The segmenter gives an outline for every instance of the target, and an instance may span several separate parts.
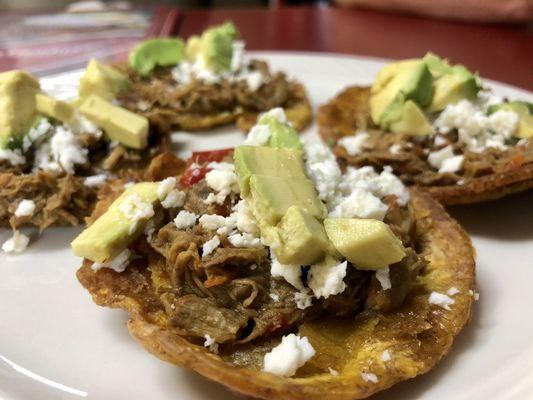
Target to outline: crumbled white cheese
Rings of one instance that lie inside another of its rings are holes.
[[[71,174],[75,172],[75,165],[84,164],[88,161],[88,149],[84,148],[76,135],[65,125],[56,126],[53,135],[49,140],[38,147],[35,152],[35,160],[34,162],[35,168],[47,171],[59,172],[64,171]]]
[[[142,100],[138,100],[136,104],[137,109],[141,111],[148,111],[150,108],[150,103],[146,101]]]
[[[378,280],[381,285],[383,290],[386,290],[391,289],[392,286],[390,278],[390,273],[388,265],[387,267],[381,268],[377,270],[376,271],[375,275],[377,280]]]
[[[154,216],[154,210],[152,204],[148,202],[142,200],[138,194],[135,193],[130,195],[121,202],[118,208],[122,213],[131,223],[129,231],[129,234],[133,234],[136,230],[139,222],[143,220],[147,220]]]
[[[445,172],[454,173],[459,171],[461,167],[464,160],[464,155],[454,155],[452,144],[445,147],[436,151],[430,152],[427,159],[430,165],[439,171],[439,173],[447,173]]]
[[[216,234],[214,237],[204,243],[202,247],[202,257],[204,257],[211,254],[220,244],[220,240],[218,236]]]
[[[26,159],[19,150],[0,149],[0,161],[6,161],[10,163],[12,165],[21,165],[25,163]]]
[[[131,181],[124,183],[123,186],[125,190],[130,188],[131,187],[135,185],[135,182]]]
[[[436,135],[434,139],[434,146],[439,148],[447,145],[449,142],[444,136],[440,135]]]
[[[455,296],[453,295],[460,293],[459,289],[455,288],[457,287],[452,287],[447,291],[447,295],[451,296]]]
[[[89,176],[84,179],[84,185],[88,187],[100,187],[104,185],[107,180],[108,176],[105,174],[99,174],[97,175]]]
[[[397,143],[390,146],[389,151],[390,153],[396,155],[401,153],[402,151],[402,145],[398,143]]]
[[[280,298],[278,294],[274,293],[270,293],[269,296],[273,301],[278,302]]]
[[[234,205],[232,209],[233,211],[232,215],[235,215],[236,219],[236,225],[238,230],[244,233],[248,233],[254,236],[259,237],[260,231],[257,222],[247,203],[246,199],[242,199]]]
[[[284,109],[280,107],[276,107],[276,108],[271,109],[268,111],[260,114],[259,116],[259,120],[263,118],[272,118],[276,119],[281,123],[286,123],[288,122]]]
[[[378,377],[375,374],[371,373],[361,373],[361,377],[365,382],[378,383],[379,381]]]
[[[175,226],[179,229],[185,229],[194,226],[198,217],[197,215],[191,212],[189,212],[185,210],[181,210],[174,219]]]
[[[383,219],[389,207],[380,200],[380,199],[369,192],[359,188],[355,188],[348,197],[341,197],[338,202],[330,212],[328,217],[337,218],[370,218],[382,220]]]
[[[166,209],[173,208],[178,208],[183,206],[185,202],[186,194],[186,193],[177,189],[172,189],[168,194],[165,198],[165,199],[161,201],[161,205]]]
[[[294,296],[296,305],[300,309],[305,309],[311,306],[312,304],[312,300],[313,296],[309,294],[309,290],[307,289],[303,289],[302,291],[296,292]]]
[[[113,270],[119,273],[123,272],[128,266],[133,254],[127,247],[125,250],[124,250],[111,260],[104,263],[94,263],[91,267],[92,270],[97,271],[102,268],[108,268]]]
[[[22,145],[22,151],[27,152],[33,144],[38,145],[40,141],[52,131],[53,127],[48,119],[42,117],[37,125],[37,126],[31,128],[25,136],[24,134]]]
[[[437,292],[432,292],[429,296],[428,300],[430,304],[438,305],[439,306],[447,310],[450,310],[450,305],[454,304],[455,300],[449,297],[448,295]]]
[[[282,376],[288,377],[294,375],[299,368],[315,355],[315,351],[306,337],[301,338],[294,334],[290,334],[283,337],[281,343],[264,356],[264,360],[263,371]]]
[[[225,162],[212,162],[207,165],[211,170],[206,174],[205,179],[208,186],[216,192],[216,201],[218,204],[222,204],[230,193],[239,193],[239,188],[236,175],[234,169],[234,164]]]
[[[34,214],[36,206],[34,201],[33,200],[23,199],[18,205],[14,215],[17,217],[31,216]]]
[[[24,234],[19,232],[18,230],[15,230],[12,237],[3,243],[2,250],[7,253],[20,253],[24,251],[27,247],[29,243],[30,238]]]
[[[386,350],[382,352],[381,357],[381,361],[386,362],[391,360],[392,358],[389,350]]]
[[[164,200],[171,191],[175,188],[176,184],[176,178],[174,177],[168,177],[160,182],[157,188],[157,194],[158,198],[160,201]]]
[[[205,214],[201,216],[199,220],[199,224],[205,229],[210,230],[216,230],[220,228],[225,226],[226,222],[226,218],[222,216],[214,214]]]
[[[235,233],[228,236],[228,240],[234,247],[245,248],[259,248],[263,246],[260,238],[255,237],[250,234],[246,233],[241,234],[239,233]]]
[[[285,279],[289,283],[296,288],[302,290],[303,288],[303,284],[301,280],[301,266],[297,265],[283,264],[280,263],[275,256],[275,255],[271,250],[271,277],[280,277]]]
[[[156,223],[155,219],[150,219],[147,223],[143,231],[143,233],[147,236],[147,240],[150,241],[152,238],[154,231],[155,233],[156,227]]]
[[[77,134],[89,134],[93,136],[98,139],[103,136],[103,130],[96,125],[88,119],[78,112],[75,115],[74,122],[69,125],[73,132]]]
[[[506,140],[510,138],[517,128],[519,119],[515,112],[503,110],[499,110],[491,115],[487,116],[484,104],[476,104],[467,100],[463,100],[456,104],[447,106],[435,121],[434,126],[441,132],[446,133],[454,129],[458,130],[458,143],[463,145],[470,151],[479,153],[489,148],[494,148],[503,150],[507,149]]]
[[[268,125],[262,124],[257,124],[252,127],[247,136],[244,142],[246,145],[257,146],[262,146],[266,145],[269,140],[271,136],[271,133]]]
[[[348,155],[353,156],[358,155],[362,151],[366,144],[369,138],[369,134],[366,132],[359,132],[352,136],[346,136],[342,138],[338,142],[338,144],[346,149]]]
[[[247,84],[248,87],[251,92],[255,92],[262,86],[265,81],[263,74],[259,71],[249,71],[240,74],[238,79],[244,80]]]
[[[336,189],[341,177],[341,171],[335,156],[329,147],[321,143],[305,143],[304,147],[306,172],[308,176],[313,182],[318,192],[320,199],[327,202],[334,198]]]
[[[335,377],[339,375],[339,372],[334,369],[330,367],[328,367],[328,370],[331,375]]]
[[[218,343],[208,334],[207,334],[203,336],[205,337],[204,347],[208,348],[211,352],[216,353],[218,353]]]
[[[347,272],[347,260],[337,264],[328,260],[319,263],[311,266],[309,273],[308,285],[314,293],[315,297],[319,298],[321,297],[328,298],[329,296],[341,293],[346,289],[346,284],[343,282]]]

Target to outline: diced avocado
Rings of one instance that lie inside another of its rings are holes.
[[[304,179],[306,178],[304,166],[301,154],[293,149],[280,149],[268,147],[250,146],[238,146],[234,152],[234,159],[235,169],[239,184],[240,191],[243,196],[248,196],[249,192],[249,181],[251,174],[264,175],[276,177],[291,177]]]
[[[185,55],[187,60],[191,62],[194,62],[198,56],[200,52],[202,44],[202,40],[199,36],[193,35],[187,40],[185,47]]]
[[[389,129],[392,132],[403,133],[414,136],[424,136],[432,133],[433,129],[430,123],[421,109],[413,101],[409,100],[404,103],[398,111],[397,117],[391,123]]]
[[[88,64],[84,73],[79,82],[79,94],[80,98],[85,98],[91,95],[97,95],[106,100],[112,100],[116,98],[119,93],[129,88],[130,82],[126,76],[114,68],[100,63],[96,59],[91,59]]]
[[[445,74],[451,73],[452,69],[447,60],[440,57],[433,53],[429,52],[424,56],[423,60],[429,69],[433,77],[437,78]]]
[[[329,242],[323,224],[302,208],[298,206],[290,206],[278,226],[278,233],[280,241],[279,246],[275,247],[274,251],[279,261],[284,264],[310,265],[322,258],[327,251],[329,246]]]
[[[276,148],[289,148],[302,151],[303,147],[300,141],[299,135],[293,127],[288,124],[282,123],[277,119],[273,117],[268,117],[259,121],[260,124],[264,124],[268,125],[271,135],[268,142],[268,146]]]
[[[73,106],[63,101],[53,98],[42,93],[37,93],[35,97],[37,111],[47,116],[55,119],[65,123],[70,123],[74,116],[75,110]]]
[[[434,81],[433,88],[433,97],[427,109],[430,112],[436,112],[444,110],[446,106],[455,104],[464,99],[472,100],[476,98],[477,94],[481,88],[478,81],[478,78],[462,66],[454,66],[451,73],[443,75]]]
[[[10,141],[19,141],[34,121],[36,116],[36,106],[35,95],[41,89],[38,80],[28,73],[20,70],[13,70],[0,73],[0,148],[5,148]]]
[[[105,213],[99,217],[96,221],[82,232],[71,244],[73,253],[77,256],[86,258],[94,262],[101,263],[112,259],[120,253],[126,248],[137,238],[144,228],[147,220],[133,221],[127,218],[121,210],[120,205],[127,199],[132,196],[138,196],[142,202],[145,202],[155,206],[158,201],[157,189],[160,184],[157,182],[146,182],[133,185],[114,201]],[[135,228],[132,233],[132,227]]]
[[[400,261],[406,255],[404,246],[387,225],[382,221],[370,219],[357,219],[328,219],[324,220],[324,226],[329,239],[340,253],[358,269],[371,270],[379,269]]]
[[[430,102],[432,93],[432,83],[433,79],[426,64],[420,59],[402,61],[390,64],[382,68],[372,86],[370,99],[369,101],[372,120],[383,128],[388,129],[391,115],[395,115],[389,108],[397,109],[398,102],[412,100],[419,106],[424,107]]]
[[[518,127],[513,135],[520,138],[528,138],[533,137],[533,104],[528,102],[520,101],[513,101],[511,102],[505,103],[491,106],[489,109],[489,114],[493,113],[501,109],[503,110],[515,112],[518,115],[519,119]]]
[[[148,75],[158,66],[170,66],[178,64],[185,59],[185,50],[183,42],[180,38],[158,38],[144,41],[138,44],[129,54],[129,65],[142,76]]]
[[[201,40],[202,41],[199,55],[201,58],[205,67],[217,72],[226,71],[230,70],[233,51],[233,43],[237,35],[237,31],[234,25],[229,22],[225,22],[224,24],[212,27],[203,32]]]
[[[118,141],[128,147],[139,149],[147,147],[149,124],[148,119],[132,112],[126,109],[115,105],[93,94],[85,100],[81,105],[79,111],[91,121],[102,128],[110,139]]]
[[[308,178],[299,178],[277,177],[262,175],[251,175],[249,183],[250,187],[251,199],[250,205],[254,214],[260,225],[276,225],[286,213],[289,207],[294,206],[300,206],[312,216],[321,220],[326,216],[327,212],[324,205],[319,199],[313,184]]]

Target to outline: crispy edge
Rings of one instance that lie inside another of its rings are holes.
[[[450,349],[454,338],[468,322],[471,316],[473,297],[469,291],[474,290],[475,280],[475,252],[467,235],[461,228],[430,195],[418,189],[412,189],[411,206],[416,217],[418,242],[424,255],[428,261],[428,267],[423,279],[426,303],[429,292],[435,291],[444,292],[453,285],[461,291],[454,297],[455,303],[449,311],[435,306],[430,306],[432,310],[428,319],[431,327],[419,338],[421,346],[434,350],[422,360],[416,358],[416,354],[412,354],[412,365],[408,365],[404,368],[391,367],[380,373],[379,380],[376,384],[364,381],[355,371],[342,372],[338,377],[325,374],[304,378],[285,378],[262,372],[244,369],[225,362],[201,346],[194,345],[170,330],[165,329],[149,323],[134,315],[127,325],[131,335],[147,350],[162,360],[191,369],[208,378],[243,394],[266,399],[362,399],[387,388],[400,381],[412,378],[430,370]]]
[[[298,131],[304,130],[312,121],[313,113],[309,99],[304,86],[298,82],[290,82],[289,97],[287,104],[283,106],[285,112],[287,116],[288,121],[292,123],[293,127]],[[256,123],[259,113],[255,112],[245,112],[238,116],[236,123],[237,127],[244,132],[248,132]]]
[[[518,168],[512,167],[501,172],[467,180],[464,185],[429,186],[425,187],[437,200],[446,205],[469,204],[498,199],[509,195],[525,191],[533,188],[533,164],[529,163]],[[342,136],[352,135],[356,128],[366,129],[368,127],[369,113],[368,103],[369,87],[352,86],[345,89],[334,98],[319,108],[317,115],[317,122],[319,126],[319,132],[324,142],[328,144],[335,144]],[[333,150],[337,157],[345,159],[344,154],[335,148]]]

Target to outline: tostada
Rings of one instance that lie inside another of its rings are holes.
[[[125,309],[131,316],[127,326],[132,336],[147,350],[161,359],[193,370],[240,393],[266,399],[360,399],[429,370],[449,351],[454,339],[469,320],[474,298],[474,251],[466,234],[432,197],[415,188],[409,190],[386,167],[380,174],[369,167],[341,169],[329,147],[319,143],[302,143],[294,129],[285,120],[280,109],[259,118],[260,134],[234,149],[194,153],[184,174],[157,182],[142,182],[126,189],[117,185],[102,188],[102,197],[86,229],[72,243],[73,253],[85,259],[76,276],[98,305]]]
[[[27,72],[16,70],[0,73],[0,227],[12,227],[15,235],[2,246],[5,252],[22,252],[28,243],[28,237],[16,230],[23,225],[34,225],[41,231],[52,225],[77,225],[90,214],[97,199],[96,192],[108,180],[120,176],[142,177],[152,158],[161,154],[169,147],[167,137],[150,128],[148,119],[117,105],[105,98],[106,94],[127,83],[127,78],[118,72],[94,61],[90,65],[90,83],[86,76],[81,83],[80,98],[71,104],[49,96],[41,90],[39,81]]]
[[[132,83],[129,89],[121,93],[117,100],[128,109],[145,116],[154,124],[166,132],[172,128],[195,131],[235,122],[240,129],[247,132],[255,123],[258,114],[276,107],[282,107],[295,128],[300,131],[311,122],[312,110],[303,85],[281,72],[272,71],[265,61],[250,58],[246,56],[244,41],[238,39],[238,32],[232,23],[210,27],[199,36],[192,36],[185,42],[180,38],[161,38],[144,41],[131,51],[128,63],[116,66],[128,75]]]
[[[405,184],[426,187],[432,195],[445,204],[471,203],[494,199],[533,187],[533,110],[533,104],[524,101],[507,99],[495,96],[479,77],[461,65],[455,65],[429,52],[425,57],[391,63],[381,69],[371,87],[359,86],[348,87],[319,109],[317,118],[322,138],[331,146],[341,162],[357,166],[370,165],[379,169],[389,165]]]

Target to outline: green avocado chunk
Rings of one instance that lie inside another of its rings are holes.
[[[280,122],[279,120],[273,117],[268,117],[260,120],[258,123],[268,125],[271,135],[268,142],[268,146],[276,148],[289,148],[302,151],[303,147],[300,141],[299,135],[293,127],[288,124]]]
[[[328,219],[324,220],[324,225],[328,238],[339,252],[358,269],[369,270],[374,270],[379,269],[400,261],[406,256],[405,249],[401,241],[396,237],[387,224],[381,221],[372,219],[340,219]]]
[[[426,106],[431,100],[433,78],[427,66],[422,60],[415,59],[402,61],[390,64],[382,68],[372,86],[370,99],[369,101],[371,117],[374,123],[378,125],[384,129],[388,129],[391,121],[397,114],[398,109],[406,100],[412,100],[418,105],[422,107]]]
[[[128,89],[130,85],[129,79],[119,71],[112,67],[102,64],[95,59],[91,59],[86,68],[83,75],[80,79],[79,86],[79,97],[82,99],[89,97],[91,95],[97,95],[106,100],[110,101],[116,98],[118,94]]]
[[[404,133],[414,136],[424,136],[432,133],[433,129],[429,121],[422,110],[417,106],[415,102],[408,100],[398,109],[397,116],[391,122],[389,128],[391,132]]]
[[[435,112],[442,111],[446,106],[455,104],[464,99],[472,100],[476,98],[478,93],[482,86],[478,77],[462,65],[457,65],[451,66],[448,61],[439,57],[429,52],[423,59],[435,79],[433,83],[433,96],[430,103],[427,108],[427,112]]]
[[[233,44],[237,35],[237,31],[234,25],[230,22],[226,22],[221,25],[215,26],[204,31],[202,35],[199,53],[205,67],[216,72],[230,71],[231,67],[231,62],[233,54]]]
[[[92,95],[83,101],[79,109],[80,113],[94,123],[102,128],[110,139],[118,141],[128,147],[138,149],[142,149],[146,147],[148,142],[149,122],[146,117],[136,114],[124,108],[115,105],[95,95]]]
[[[327,214],[325,207],[319,199],[313,184],[308,178],[302,178],[278,177],[262,175],[252,175],[249,180],[251,199],[251,208],[261,227],[265,225],[276,226],[290,206],[299,206],[316,218],[322,220]]]
[[[158,38],[144,41],[138,44],[129,54],[129,65],[142,76],[147,76],[158,66],[170,66],[178,64],[185,58],[185,53],[183,41],[179,38]]]
[[[241,194],[246,197],[249,193],[249,181],[251,174],[264,175],[276,177],[299,178],[305,179],[306,176],[301,154],[293,149],[281,149],[268,147],[248,146],[238,146],[234,152],[234,161],[235,169]]]
[[[40,90],[40,85],[37,79],[27,72],[19,70],[6,71],[0,74],[0,148],[6,148],[10,142],[19,142],[34,122],[37,115],[36,106],[36,95]]]
[[[147,203],[153,208],[158,202],[157,190],[159,182],[144,182],[138,183],[129,188],[113,202],[106,212],[102,215],[91,225],[84,230],[71,244],[73,252],[76,256],[83,257],[98,263],[103,263],[114,258],[126,248],[140,235],[147,221],[146,218],[136,221],[128,218],[121,209],[121,205],[133,197],[144,204]]]
[[[52,118],[65,123],[71,123],[74,117],[75,111],[74,107],[70,104],[46,95],[43,93],[37,93],[35,98],[36,104],[36,108],[38,112]]]
[[[291,206],[287,210],[278,226],[278,233],[280,245],[274,248],[274,252],[278,260],[283,264],[310,265],[324,257],[330,245],[323,224],[301,207],[297,206]]]
[[[492,106],[488,109],[490,115],[491,114],[501,109],[502,110],[510,111],[514,112],[518,115],[519,119],[518,127],[515,132],[513,136],[520,138],[528,138],[533,137],[533,104],[528,102],[522,101],[513,101],[511,102],[505,103]]]

